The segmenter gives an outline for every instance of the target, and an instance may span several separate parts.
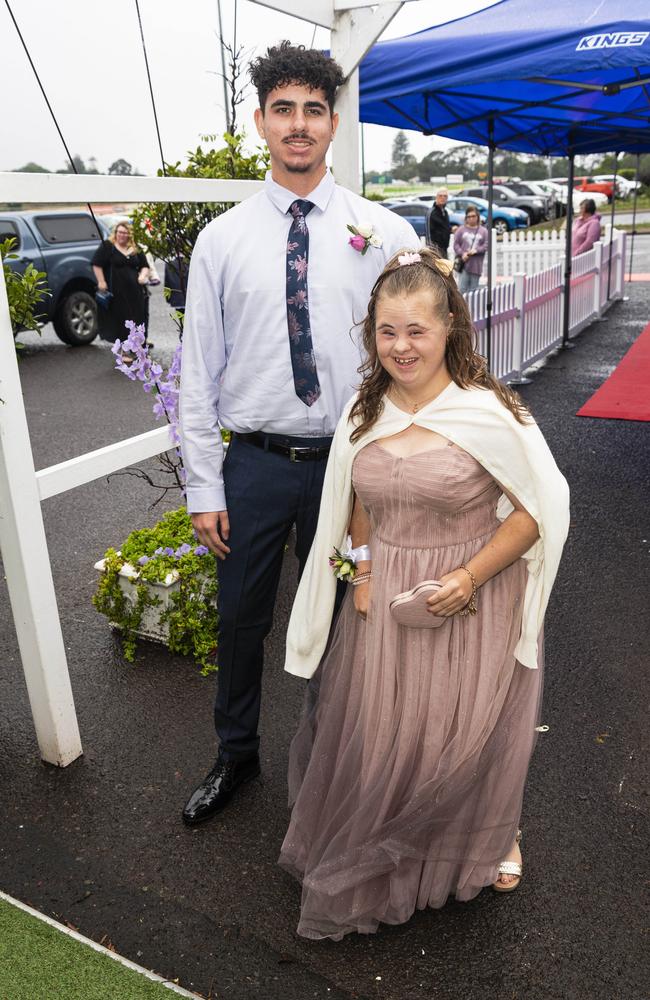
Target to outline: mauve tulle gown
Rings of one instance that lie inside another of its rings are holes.
[[[350,586],[325,655],[308,688],[303,717],[291,747],[289,770],[290,825],[281,850],[280,864],[298,877],[303,887],[298,933],[306,938],[338,940],[349,932],[374,933],[381,922],[395,924],[407,921],[416,908],[442,907],[450,895],[467,902],[496,879],[498,866],[512,846],[519,823],[525,780],[536,736],[542,684],[542,665],[533,671],[515,661],[514,650],[519,636],[526,577],[525,561],[519,560],[479,588],[477,616],[454,616],[438,629],[409,629],[397,625],[388,611],[391,598],[425,579],[435,579],[465,563],[487,543],[499,525],[495,510],[501,490],[489,474],[471,456],[451,443],[401,459],[375,441],[358,452],[353,469],[354,488],[370,517],[373,566],[370,609],[366,623],[355,611]]]

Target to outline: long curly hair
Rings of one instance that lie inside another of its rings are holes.
[[[307,49],[302,45],[293,45],[287,39],[276,46],[269,47],[265,55],[259,57],[252,62],[249,70],[252,83],[257,91],[260,109],[264,112],[268,94],[274,89],[291,84],[303,85],[313,90],[322,90],[325,94],[331,114],[333,112],[337,89],[344,83],[344,76],[339,64],[333,59],[317,49]]]
[[[494,377],[488,370],[486,360],[476,351],[476,335],[467,305],[456,284],[450,263],[432,248],[419,247],[417,251],[420,261],[409,264],[400,264],[399,257],[415,251],[401,250],[393,256],[377,279],[371,293],[367,314],[362,325],[362,338],[366,359],[358,370],[362,380],[358,396],[350,412],[350,421],[356,425],[350,437],[350,441],[356,441],[371,429],[383,411],[385,395],[392,383],[391,377],[380,363],[376,344],[376,311],[380,298],[402,296],[426,290],[431,292],[434,312],[449,327],[445,351],[445,362],[453,382],[461,388],[480,388],[493,391],[500,401],[513,415],[519,423],[526,423],[530,416],[529,411],[517,393]]]

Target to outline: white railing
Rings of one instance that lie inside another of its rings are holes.
[[[521,379],[524,370],[562,344],[564,301],[564,258],[558,242],[556,254],[560,259],[536,273],[518,271],[509,279],[500,282],[493,287],[491,330],[491,366],[493,373],[504,381]],[[611,272],[608,277],[611,243],[597,243],[591,250],[572,259],[571,293],[568,336],[572,338],[607,310],[612,302],[623,297],[626,233],[615,231],[611,246]],[[480,353],[487,355],[486,321],[487,309],[487,288],[483,286],[465,296],[478,336]],[[533,251],[523,241],[522,256]]]
[[[0,547],[40,753],[44,760],[63,767],[72,762],[82,751],[41,510],[41,501],[168,450],[171,446],[168,428],[164,426],[39,471],[35,470],[22,394],[4,279],[0,277]],[[0,173],[0,202],[62,204],[93,202],[238,202],[259,190],[262,182],[175,178],[119,177]]]
[[[520,230],[505,234],[498,241],[496,232],[492,229],[492,246],[493,258],[497,263],[496,272],[498,276],[513,276],[519,272],[531,275],[546,269],[564,258],[566,241],[565,231]]]

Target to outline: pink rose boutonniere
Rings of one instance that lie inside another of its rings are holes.
[[[383,244],[382,238],[375,233],[372,223],[363,222],[356,225],[348,224],[347,229],[352,235],[348,240],[350,247],[364,255],[367,251],[369,247],[381,248]]]

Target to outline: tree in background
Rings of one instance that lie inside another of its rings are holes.
[[[108,174],[112,175],[129,176],[133,174],[133,169],[131,164],[123,158],[119,158],[108,167]]]
[[[409,143],[409,139],[403,131],[398,131],[394,139],[392,147],[392,155],[391,160],[393,167],[401,167],[406,165],[410,156]]]
[[[21,167],[17,168],[12,172],[41,173],[49,173],[50,171],[46,168],[32,161],[31,161]]]

